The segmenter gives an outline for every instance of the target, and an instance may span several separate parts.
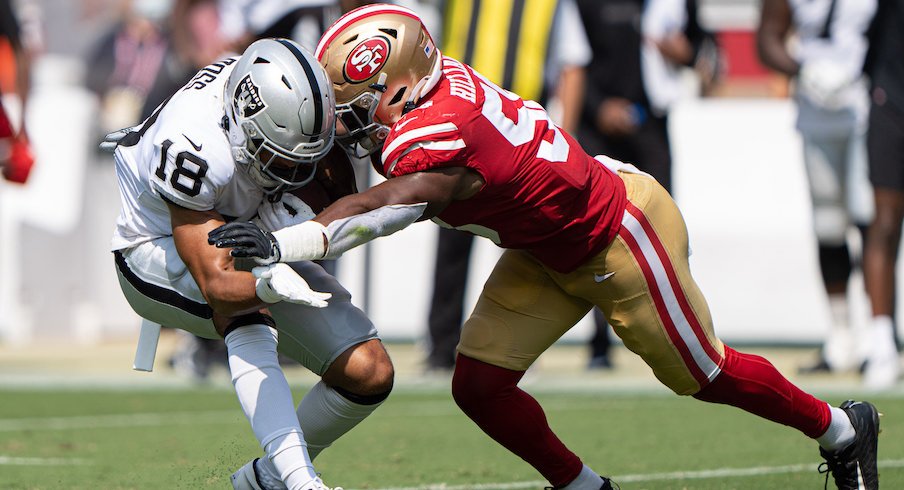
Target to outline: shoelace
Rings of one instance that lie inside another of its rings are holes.
[[[323,482],[321,478],[321,474],[317,472],[317,479],[320,484],[321,485],[323,490],[344,490],[343,487],[327,487]]]
[[[831,466],[827,461],[822,463],[818,467],[818,474],[825,474],[824,490],[828,490],[828,479],[831,472]]]
[[[836,473],[836,469],[845,469],[843,461],[839,458],[834,456],[830,456],[822,463],[817,467],[819,474],[825,474],[824,490],[828,490],[828,483],[829,475],[831,474],[836,484],[839,482],[839,478]]]

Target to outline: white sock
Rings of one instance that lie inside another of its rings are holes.
[[[585,464],[577,477],[577,478],[563,488],[563,490],[598,490],[602,487],[603,479],[594,471]]]
[[[302,399],[296,412],[298,420],[306,436],[308,451],[312,461],[324,449],[371,414],[383,402],[365,405],[352,402],[321,381],[316,384]]]
[[[873,317],[870,328],[871,346],[869,358],[875,361],[884,361],[890,359],[896,359],[898,355],[897,348],[894,341],[894,330],[895,326],[892,317],[885,315],[881,315]]]
[[[831,324],[823,345],[823,357],[833,371],[843,371],[854,368],[858,364],[853,347],[853,337],[850,327],[848,300],[845,294],[833,294],[828,296],[831,314]]]
[[[831,420],[828,428],[825,433],[816,439],[820,446],[827,451],[835,451],[843,449],[853,442],[856,436],[856,432],[847,415],[842,409],[830,406],[831,414]]]
[[[266,325],[250,325],[237,328],[228,334],[225,338],[231,375],[239,401],[264,452],[278,472],[280,478],[290,490],[300,488],[317,476],[306,450],[304,436],[294,412],[294,404],[288,384],[278,362],[276,347],[277,343],[277,332]]]
[[[830,319],[833,325],[847,327],[850,322],[850,310],[846,292],[840,294],[831,294],[828,296],[830,309]]]
[[[344,397],[321,381],[316,384],[304,397],[298,407],[296,413],[307,442],[307,449],[311,460],[315,459],[319,453],[373,412],[382,402],[369,405],[356,404]],[[279,474],[267,458],[261,458],[258,463],[259,477],[269,478]],[[273,486],[271,490],[280,490],[279,486]],[[264,482],[270,488],[269,483]]]

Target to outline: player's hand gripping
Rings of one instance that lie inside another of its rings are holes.
[[[99,145],[99,148],[103,151],[110,152],[112,153],[116,148],[122,139],[124,138],[132,132],[136,130],[136,127],[127,127],[107,134]]]
[[[326,307],[331,294],[312,290],[305,280],[286,264],[277,263],[265,266],[259,266],[252,269],[252,273],[256,279],[256,291],[259,298],[268,303],[274,303],[283,301],[320,308]]]
[[[219,248],[231,248],[230,254],[234,257],[253,258],[258,264],[267,265],[279,261],[281,255],[278,242],[270,232],[263,230],[256,224],[249,222],[231,222],[223,225],[211,231],[208,236],[208,243]]]

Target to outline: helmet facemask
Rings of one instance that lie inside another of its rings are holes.
[[[329,152],[331,145],[326,146],[324,150],[314,153],[300,153],[288,152],[262,136],[255,123],[247,120],[239,126],[234,116],[234,111],[229,103],[229,138],[231,143],[233,156],[239,167],[246,172],[254,183],[261,187],[266,195],[278,195],[286,191],[302,187],[311,181],[316,173],[318,160]]]
[[[336,112],[336,139],[339,143],[356,157],[363,158],[379,150],[390,131],[390,127],[376,121],[375,114],[381,102],[385,87],[384,85],[386,74],[382,73],[377,83],[370,86],[375,90],[362,93],[347,103],[337,105]]]

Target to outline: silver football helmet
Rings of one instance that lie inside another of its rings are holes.
[[[238,60],[227,82],[225,95],[227,126],[234,159],[248,172],[252,180],[271,194],[300,187],[310,182],[316,172],[317,161],[328,153],[333,144],[335,132],[335,98],[331,82],[314,56],[292,41],[284,39],[262,39],[251,44]]]

